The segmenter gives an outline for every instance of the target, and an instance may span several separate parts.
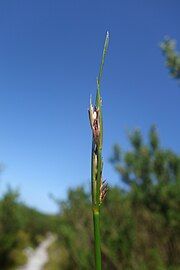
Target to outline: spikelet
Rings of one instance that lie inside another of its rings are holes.
[[[100,132],[100,116],[99,109],[95,106],[92,105],[91,98],[90,101],[90,107],[88,111],[89,113],[89,118],[91,129],[92,129],[93,137],[95,144],[97,145],[99,144]]]
[[[100,195],[100,204],[101,204],[106,196],[108,189],[108,185],[105,179],[104,181],[101,180]]]

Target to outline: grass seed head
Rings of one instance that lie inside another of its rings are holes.
[[[95,144],[98,145],[100,136],[100,113],[99,109],[95,106],[94,107],[90,101],[89,116],[90,125],[92,130],[92,131]]]

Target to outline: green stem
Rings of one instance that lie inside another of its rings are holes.
[[[93,206],[96,205],[96,192],[97,188],[95,179],[96,175],[96,170],[94,162],[94,140],[92,143],[91,161],[91,188],[92,200],[92,204]]]
[[[102,159],[101,152],[102,152],[99,146],[97,149],[97,167],[96,182],[97,189],[96,192],[96,206],[99,206],[100,204],[100,189],[101,185],[102,171]]]
[[[96,110],[98,110],[99,132],[99,136],[98,141],[92,140],[92,145],[91,168],[91,178],[92,200],[93,219],[94,227],[94,236],[95,258],[95,268],[96,270],[100,270],[102,269],[101,262],[101,253],[100,230],[100,207],[101,201],[100,197],[101,193],[102,175],[102,148],[103,134],[102,111],[102,102],[100,92],[100,86],[103,70],[105,58],[108,46],[109,40],[109,33],[107,32],[104,46],[103,53],[97,80],[96,106]]]
[[[93,209],[93,214],[94,230],[94,237],[95,253],[95,268],[96,270],[100,270],[102,269],[101,264],[101,253],[100,236],[100,219],[99,210],[97,209]]]

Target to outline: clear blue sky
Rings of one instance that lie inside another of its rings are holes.
[[[48,193],[52,193],[59,198],[65,198],[67,189],[82,184],[89,188],[90,156],[90,131],[87,113],[90,93],[95,94],[96,80],[106,29],[110,31],[110,46],[106,63],[102,87],[104,118],[104,175],[110,184],[118,183],[118,178],[108,161],[113,143],[118,142],[127,150],[128,144],[126,133],[127,128],[140,127],[145,135],[152,123],[156,123],[164,146],[171,148],[180,153],[180,127],[179,123],[180,109],[180,88],[177,82],[169,77],[168,71],[164,66],[164,59],[158,45],[166,34],[180,42],[180,1],[159,0],[145,1],[141,0],[111,1],[96,1],[34,0],[30,1],[18,0],[9,1],[1,0],[0,6],[0,159],[5,165],[5,171],[1,174],[0,185],[1,193],[5,190],[7,183],[20,189],[22,199],[30,205],[47,212],[56,211],[56,206],[48,197]]]

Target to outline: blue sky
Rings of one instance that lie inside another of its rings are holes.
[[[168,35],[180,42],[180,4],[178,0],[170,1],[166,0],[150,1],[135,0],[117,1],[93,1],[81,0],[77,1],[41,0],[32,1],[16,0],[12,1],[2,0],[0,4],[0,123],[1,127],[0,138],[0,160],[5,164],[5,169],[0,178],[0,187],[1,193],[5,190],[8,183],[14,187],[18,187],[21,192],[21,198],[30,205],[47,212],[56,211],[56,206],[48,197],[49,192],[60,198],[65,198],[67,189],[82,184],[89,188],[91,135],[88,120],[87,111],[90,93],[95,95],[96,79],[106,30],[110,31],[110,45],[106,62],[102,86],[104,121],[104,175],[110,184],[115,184],[119,182],[118,178],[108,161],[113,143],[119,142],[125,150],[128,146],[126,132],[128,128],[140,127],[145,135],[152,123],[157,124],[163,146],[174,149],[178,154],[180,150],[180,127],[179,123],[180,107],[180,89],[177,82],[170,77],[167,70],[164,66],[164,59],[158,46],[164,36]]]

